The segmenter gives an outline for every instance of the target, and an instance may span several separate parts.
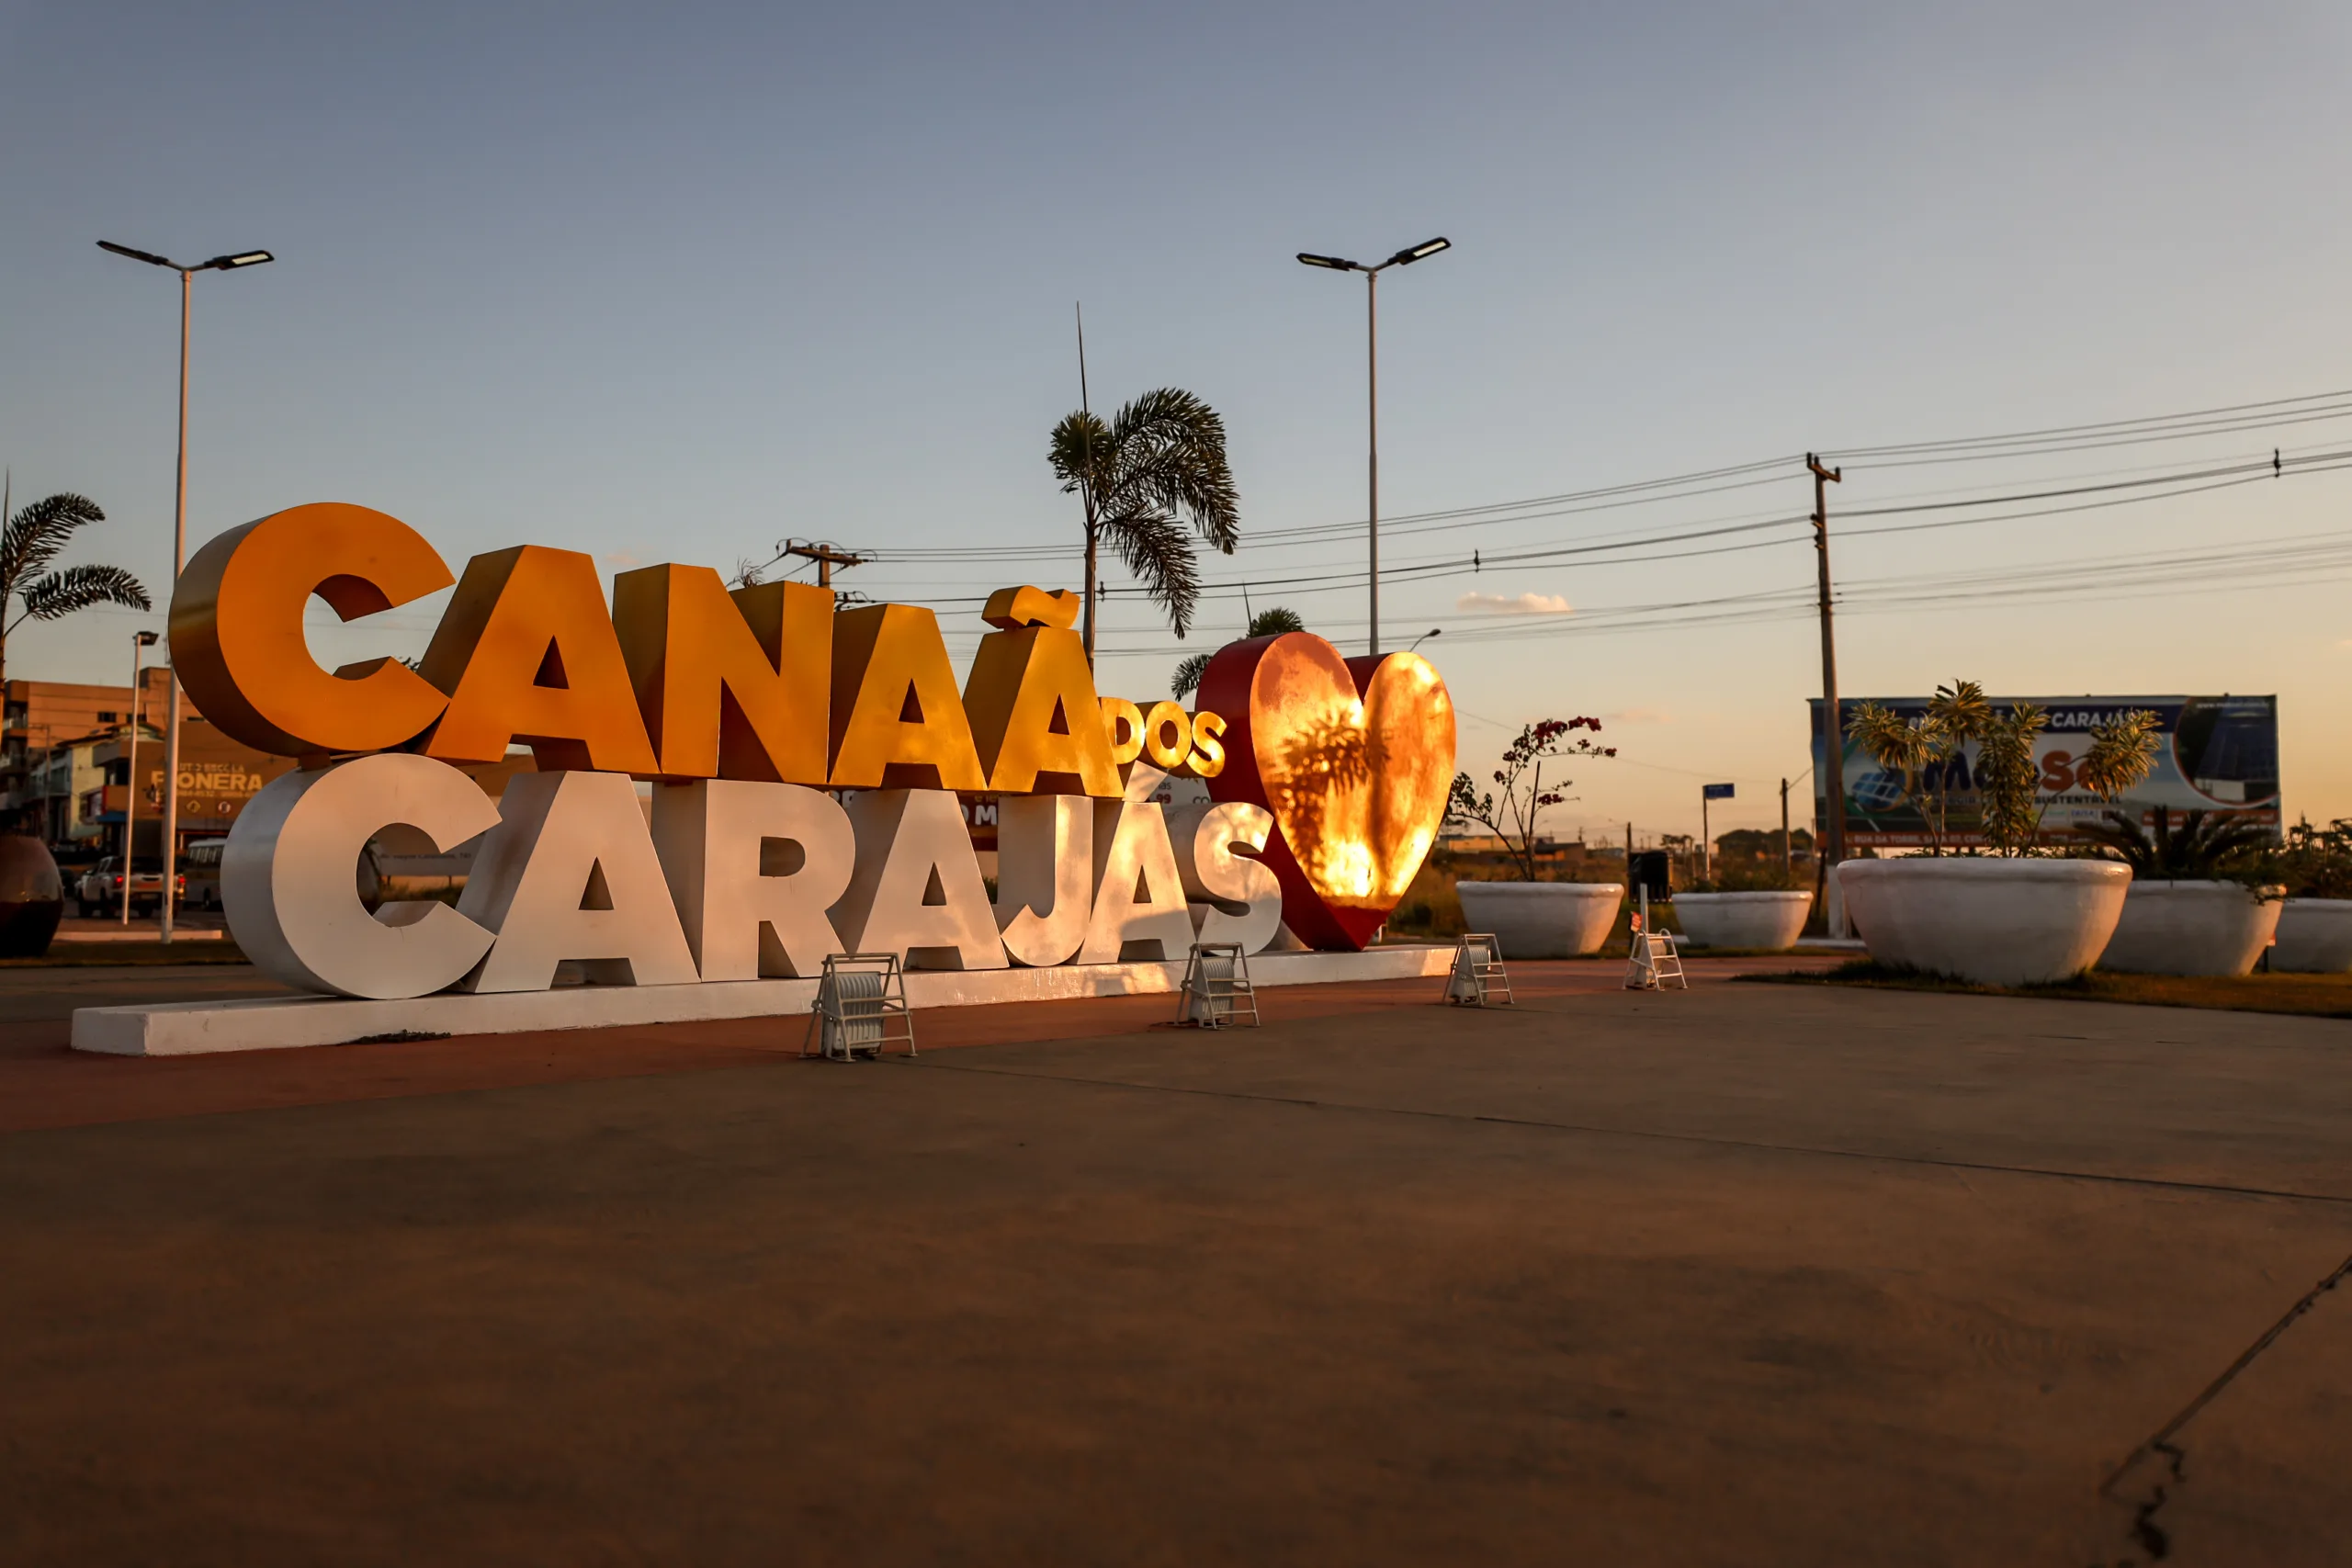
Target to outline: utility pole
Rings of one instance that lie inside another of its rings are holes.
[[[1842,728],[1837,679],[1826,495],[1826,483],[1842,481],[1842,468],[1825,468],[1815,454],[1808,453],[1804,462],[1813,478],[1815,497],[1813,519],[1817,554],[1818,605],[1822,649],[1826,771],[1822,778],[1827,802],[1823,824],[1826,840],[1819,857],[1832,937],[1845,936],[1843,903],[1835,897],[1834,869],[1844,858],[1845,823],[1842,765]]]
[[[1700,850],[1700,875],[1702,880],[1712,880],[1711,854],[1712,842],[1709,812],[1709,797],[1702,790],[1702,829]]]
[[[1369,604],[1368,653],[1376,656],[1380,650],[1379,604],[1376,294],[1378,268],[1366,270],[1367,291],[1368,495]]]
[[[845,569],[865,564],[866,558],[854,554],[840,551],[826,544],[795,544],[787,542],[781,554],[815,561],[818,565],[818,587],[830,589],[831,585],[831,570],[837,566]]]
[[[1780,782],[1781,856],[1784,880],[1790,877],[1792,872],[1789,811],[1790,781],[1784,776]]]

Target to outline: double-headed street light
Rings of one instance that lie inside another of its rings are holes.
[[[1296,259],[1305,265],[1331,270],[1363,272],[1367,282],[1369,439],[1368,443],[1370,605],[1369,652],[1376,655],[1380,650],[1378,577],[1377,367],[1376,354],[1376,283],[1378,274],[1393,266],[1407,265],[1450,248],[1450,240],[1441,236],[1397,253],[1381,264],[1367,265],[1334,256],[1300,252]]]
[[[158,254],[100,240],[97,243],[105,251],[177,272],[182,285],[178,440],[173,569],[174,586],[185,563],[187,446],[190,310],[194,273],[209,270],[233,270],[275,260],[270,251],[258,250],[220,255],[193,265],[182,265]],[[172,942],[174,917],[173,889],[176,857],[180,691],[175,660],[168,688],[161,851],[164,880],[159,934],[164,943]],[[127,880],[130,854],[127,816],[125,853]],[[132,745],[135,757],[136,723],[134,718]],[[133,714],[137,713],[137,693],[134,685]]]

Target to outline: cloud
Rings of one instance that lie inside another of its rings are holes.
[[[632,570],[644,564],[635,551],[620,550],[605,554],[601,558],[605,565],[623,570]]]
[[[1637,724],[1647,723],[1665,724],[1672,722],[1672,716],[1668,711],[1657,708],[1633,707],[1627,709],[1603,715],[1604,722],[1624,724]]]
[[[1464,612],[1478,612],[1506,615],[1563,615],[1571,613],[1571,605],[1563,596],[1527,592],[1513,596],[1474,592],[1464,593],[1457,602],[1457,610]]]

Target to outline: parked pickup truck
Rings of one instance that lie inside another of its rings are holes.
[[[124,870],[121,856],[107,856],[82,877],[74,891],[79,914],[85,918],[118,915],[122,908]],[[159,856],[138,856],[131,870],[130,901],[133,913],[156,911],[164,886]],[[185,893],[185,876],[175,878],[175,897]]]

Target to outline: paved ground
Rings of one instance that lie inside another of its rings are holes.
[[[0,1562],[34,1563],[1518,1562],[2094,1564],[2192,1563],[2341,1563],[2352,1530],[2352,1285],[2321,1299],[2178,1431],[2179,1473],[2143,1461],[2104,1502],[2099,1483],[2352,1252],[2352,1025],[2325,1021],[1975,998],[1704,984],[1685,996],[1627,996],[1597,966],[1532,966],[1521,1011],[1466,1014],[1427,1004],[1430,985],[1290,992],[1267,1030],[1216,1037],[1153,1030],[1133,1002],[926,1015],[922,1058],[854,1069],[789,1060],[768,1035],[635,1031],[168,1063],[72,1061],[61,1053],[62,993],[11,975],[1,1009],[0,1252]]]

